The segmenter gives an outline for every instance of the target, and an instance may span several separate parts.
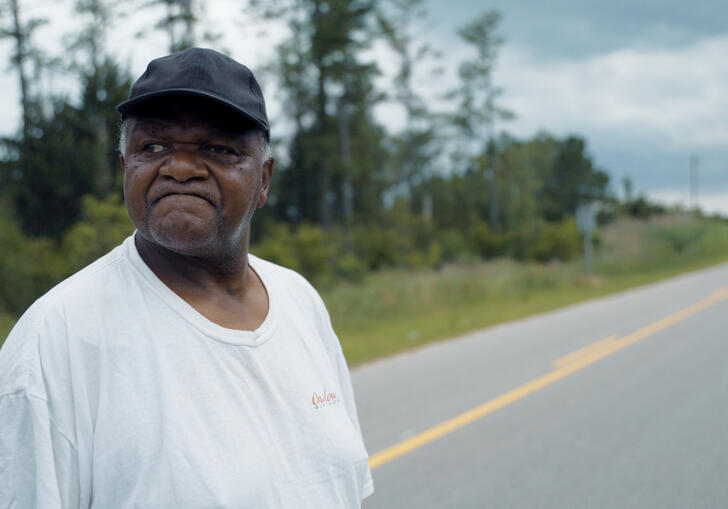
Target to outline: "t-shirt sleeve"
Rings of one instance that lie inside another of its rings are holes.
[[[76,508],[80,506],[78,456],[76,448],[69,437],[57,428],[50,412],[42,377],[41,364],[37,354],[37,332],[30,317],[23,317],[13,330],[0,351],[0,507]]]
[[[23,391],[0,395],[0,507],[78,507],[78,473],[77,452],[71,443],[51,422],[46,401],[40,397]]]

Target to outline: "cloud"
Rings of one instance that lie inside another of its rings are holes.
[[[596,55],[626,47],[683,47],[706,37],[725,34],[725,19],[728,14],[728,4],[723,0],[703,0],[699,2],[688,3],[683,0],[642,0],[638,2],[626,0],[553,0],[546,2],[535,0],[489,0],[486,5],[480,0],[459,0],[455,10],[451,2],[436,0],[427,0],[434,19],[457,27],[473,19],[475,13],[485,9],[495,9],[503,13],[502,31],[508,42],[526,46],[543,58],[579,58]]]
[[[704,213],[711,214],[720,214],[728,217],[728,192],[716,192],[712,191],[702,192],[699,190],[696,198],[697,204]],[[688,208],[694,205],[687,189],[682,191],[673,189],[653,190],[649,194],[650,199],[656,201],[669,205],[679,205]]]
[[[525,51],[512,47],[505,48],[497,73],[497,79],[505,89],[504,101],[520,115],[513,125],[514,130],[525,132],[545,127],[559,131],[594,132],[614,131],[635,134],[663,144],[663,149],[674,150],[728,147],[728,90],[728,36],[710,38],[678,50],[622,49],[594,57],[578,60],[541,62]]]
[[[542,128],[560,136],[573,133],[586,138],[597,165],[610,171],[615,189],[623,177],[630,176],[638,190],[670,189],[679,190],[686,187],[689,160],[692,155],[700,157],[700,173],[703,184],[713,190],[728,191],[728,91],[728,35],[707,37],[680,48],[628,47],[577,59],[545,60],[528,49],[512,45],[504,47],[496,73],[496,80],[504,89],[503,103],[517,113],[517,119],[500,127],[522,137],[528,137]]]

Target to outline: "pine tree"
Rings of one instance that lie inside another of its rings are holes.
[[[108,31],[112,26],[113,20],[118,11],[118,3],[113,3],[108,0],[75,0],[74,11],[87,21],[81,30],[71,35],[69,47],[71,51],[80,51],[84,54],[86,62],[74,62],[73,67],[80,68],[84,67],[99,68],[107,58],[106,45],[106,39]]]
[[[168,48],[170,53],[178,52],[196,45],[198,40],[196,32],[201,19],[201,14],[204,10],[204,0],[145,0],[141,7],[150,8],[163,7],[164,13],[161,19],[154,25],[154,29],[165,31],[169,40]],[[215,39],[212,35],[205,35],[204,40]]]
[[[21,131],[24,137],[28,136],[32,117],[39,114],[39,104],[35,97],[30,83],[29,74],[33,65],[37,68],[42,60],[42,54],[32,41],[34,31],[48,21],[42,18],[32,18],[24,22],[21,15],[21,7],[18,0],[3,0],[0,4],[0,15],[9,22],[4,26],[0,26],[0,38],[9,38],[13,40],[14,49],[11,58],[11,63],[17,73],[20,87],[20,96],[22,120]]]
[[[457,101],[456,113],[452,118],[461,138],[460,151],[469,165],[480,156],[481,164],[486,164],[490,180],[490,204],[489,221],[492,230],[498,231],[500,225],[498,195],[498,175],[495,157],[495,123],[499,120],[506,120],[512,118],[514,114],[496,104],[503,90],[494,84],[492,76],[497,57],[498,50],[505,40],[496,31],[501,18],[497,11],[488,11],[483,13],[475,20],[458,29],[457,33],[460,38],[475,50],[475,57],[461,63],[458,69],[460,84],[457,88],[450,92],[449,97]]]
[[[369,46],[373,28],[375,2],[343,0],[294,0],[276,3],[259,0],[255,3],[267,16],[285,20],[290,29],[290,35],[277,49],[277,61],[274,67],[284,94],[284,110],[293,120],[295,130],[290,137],[288,166],[281,173],[276,190],[278,214],[289,219],[314,221],[326,227],[336,224],[350,225],[354,220],[370,215],[378,208],[385,183],[383,173],[382,129],[374,122],[372,109],[380,97],[374,88],[373,77],[377,71],[376,64],[361,62],[361,52]]]
[[[106,42],[108,31],[113,25],[113,20],[120,15],[119,4],[106,0],[76,0],[74,7],[76,13],[87,22],[80,31],[67,37],[70,42],[68,48],[74,57],[69,70],[79,77],[83,92],[81,113],[93,137],[93,149],[89,156],[94,162],[96,168],[95,193],[100,196],[119,190],[118,167],[114,143],[116,129],[110,122],[110,116],[116,117],[113,107],[108,101],[123,98],[118,88],[126,86],[129,80],[128,73],[123,72],[106,51]]]
[[[394,81],[393,93],[390,98],[400,104],[405,112],[405,125],[403,130],[394,137],[395,148],[392,164],[394,177],[399,190],[405,190],[408,194],[418,182],[428,175],[428,168],[436,158],[437,145],[435,118],[423,99],[414,89],[415,74],[429,59],[437,57],[437,53],[425,42],[419,41],[416,34],[422,31],[422,25],[426,22],[427,14],[424,0],[387,0],[381,4],[378,10],[377,17],[383,37],[395,53],[398,60],[398,69]],[[435,77],[441,70],[436,68],[430,72]]]

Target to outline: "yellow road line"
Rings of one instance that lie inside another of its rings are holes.
[[[562,363],[560,367],[551,372],[430,428],[412,437],[387,448],[371,456],[369,463],[372,469],[379,467],[471,423],[507,405],[525,397],[606,357],[660,331],[728,298],[728,287],[715,291],[707,298],[619,339],[612,336],[599,341],[598,346],[590,349],[586,347],[573,353],[579,355],[563,357],[557,361],[569,358],[568,362]]]
[[[590,356],[602,349],[607,347],[617,339],[617,334],[613,334],[595,342],[555,360],[553,363],[554,368],[557,369],[561,368],[582,358]]]

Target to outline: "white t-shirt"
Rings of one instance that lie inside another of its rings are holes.
[[[228,330],[206,319],[161,282],[141,259],[130,236],[122,245],[44,295],[21,317],[0,351],[0,507],[195,508],[360,508],[360,501],[374,490],[359,424],[348,369],[321,298],[299,274],[250,255],[250,265],[260,277],[269,295],[269,313],[257,331]]]

